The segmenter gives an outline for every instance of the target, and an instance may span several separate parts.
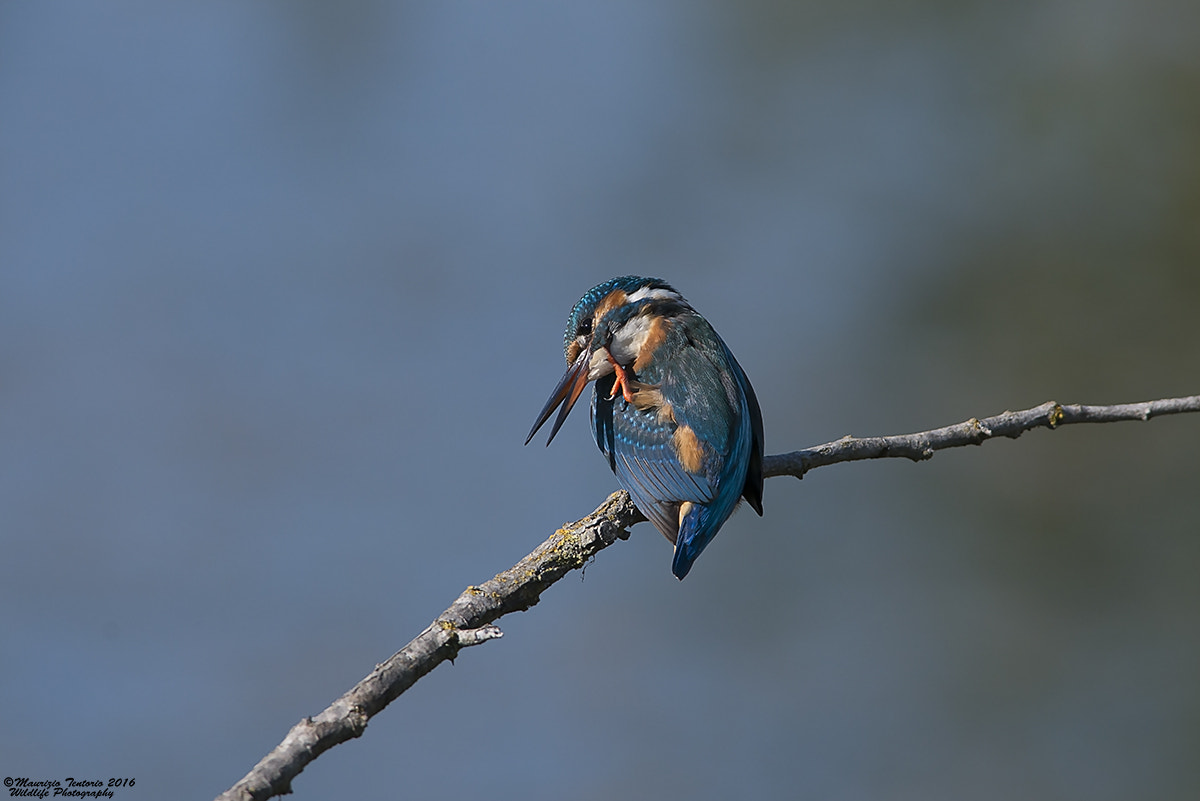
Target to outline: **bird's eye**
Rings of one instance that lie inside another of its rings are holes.
[[[593,325],[591,320],[584,320],[579,324],[578,332],[580,336],[587,337],[591,335]]]

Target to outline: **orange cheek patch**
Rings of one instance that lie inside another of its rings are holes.
[[[627,303],[627,295],[623,290],[617,289],[608,294],[597,306],[593,316],[593,321],[597,324],[601,321],[608,312]]]
[[[567,352],[567,363],[573,364],[582,349],[578,344],[578,343],[574,341],[569,344]]]
[[[684,470],[690,473],[701,473],[703,458],[703,447],[695,433],[689,426],[683,425],[678,427],[674,433],[673,442],[676,453]]]
[[[653,354],[662,344],[665,340],[667,332],[667,324],[663,317],[655,317],[651,323],[640,347],[634,365],[635,372],[639,372],[645,369],[653,359]]]

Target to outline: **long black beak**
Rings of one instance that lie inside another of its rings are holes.
[[[539,414],[525,442],[526,445],[561,403],[561,408],[552,428],[546,444],[549,445],[565,420],[588,383],[589,352],[584,348],[554,389],[549,399]]]

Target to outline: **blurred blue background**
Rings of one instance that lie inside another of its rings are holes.
[[[563,523],[589,513],[615,486],[577,411],[550,449],[520,443],[562,370],[561,329],[574,300],[595,283],[626,272],[667,277],[720,330],[757,387],[772,454],[852,435],[904,433],[1047,401],[1113,403],[1200,392],[1200,5],[1185,0],[913,3],[757,1],[742,3],[3,3],[0,21],[0,774],[35,777],[137,777],[129,798],[211,798],[237,780],[303,716],[316,713],[424,627],[465,587],[511,565]],[[1200,790],[1200,417],[1074,428],[942,454],[929,463],[865,462],[767,482],[765,519],[738,513],[681,585],[671,577],[669,545],[646,524],[502,626],[507,635],[440,668],[295,780],[296,797],[743,798],[1192,799]]]

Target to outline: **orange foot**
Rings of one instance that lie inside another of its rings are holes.
[[[619,389],[626,403],[633,403],[633,396],[628,385],[629,380],[625,371],[613,358],[611,354],[608,354],[608,359],[612,365],[616,376],[613,387],[609,397],[610,400],[614,399]]]

